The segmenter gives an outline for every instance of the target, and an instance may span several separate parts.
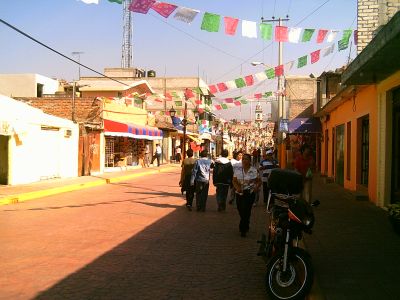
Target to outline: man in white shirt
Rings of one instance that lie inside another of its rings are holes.
[[[156,150],[151,163],[153,164],[155,159],[157,159],[157,165],[159,168],[160,164],[160,160],[162,152],[162,149],[160,145],[158,144],[156,144]]]

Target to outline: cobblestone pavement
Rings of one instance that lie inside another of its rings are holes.
[[[215,189],[211,188],[206,212],[188,212],[184,206],[185,202],[177,186],[179,169],[156,175],[149,175],[135,179],[42,198],[17,204],[0,206],[0,299],[184,299],[266,299],[264,284],[265,269],[262,259],[256,256],[258,246],[256,242],[264,228],[266,215],[262,206],[254,207],[249,236],[245,238],[240,237],[238,229],[238,214],[234,206],[228,206],[225,213],[216,212]]]

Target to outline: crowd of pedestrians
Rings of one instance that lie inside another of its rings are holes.
[[[270,190],[268,183],[268,178],[274,168],[279,168],[279,163],[275,156],[276,153],[272,147],[265,149],[259,149],[250,154],[239,151],[234,152],[231,159],[228,158],[229,154],[227,149],[223,149],[220,156],[214,160],[211,159],[207,150],[201,150],[199,159],[194,158],[192,149],[186,150],[186,157],[182,162],[181,176],[179,183],[181,187],[182,194],[185,193],[187,210],[192,212],[194,199],[196,211],[201,212],[206,212],[209,189],[209,185],[211,181],[216,188],[216,195],[217,207],[218,212],[225,212],[227,202],[232,205],[236,205],[239,216],[239,230],[242,237],[246,236],[249,230],[252,207],[256,205],[262,190],[263,198],[263,203],[267,203]],[[300,152],[295,159],[292,167],[303,175],[305,188],[302,195],[305,200],[309,201],[311,194],[311,171],[313,163],[310,146],[303,145]]]

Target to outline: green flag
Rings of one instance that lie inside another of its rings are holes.
[[[135,96],[134,100],[135,104],[140,105],[142,105],[143,101],[141,98],[136,98]]]
[[[272,92],[270,90],[269,92],[265,92],[263,96],[263,97],[267,98],[265,97],[271,97],[272,96]]]
[[[117,4],[122,4],[123,0],[107,0],[110,2],[119,3]]]
[[[275,78],[275,70],[274,68],[270,68],[270,69],[265,70],[265,74],[267,75],[268,79],[272,79]]]
[[[212,105],[212,98],[206,98],[205,100],[205,104],[208,105]]]
[[[308,56],[306,55],[304,56],[303,56],[299,58],[298,59],[298,63],[297,67],[300,68],[305,66],[306,64],[307,66],[307,60]]]
[[[338,50],[340,51],[345,49],[348,48],[350,38],[353,31],[351,29],[349,30],[344,30],[343,33],[342,39],[338,41]]]
[[[302,42],[306,42],[310,41],[315,30],[316,29],[304,29],[303,35],[302,38]]]
[[[272,24],[267,24],[261,23],[260,26],[260,34],[262,39],[267,40],[271,40],[272,36]]]
[[[228,108],[227,104],[222,103],[221,106],[223,109],[228,109]]]
[[[193,92],[197,94],[201,94],[202,92],[202,91],[199,87],[195,87],[197,88],[192,89]]]
[[[171,95],[175,98],[180,98],[176,92],[174,91],[175,92],[171,92]]]
[[[219,31],[220,21],[220,15],[205,12],[203,18],[201,26],[201,30],[204,30],[210,32],[217,32]]]
[[[244,100],[240,100],[241,104],[246,104],[249,102],[247,100],[243,99]]]
[[[182,101],[175,101],[175,105],[178,107],[182,106]]]
[[[235,79],[235,83],[237,88],[241,88],[246,86],[246,84],[243,78],[237,78],[239,79]]]

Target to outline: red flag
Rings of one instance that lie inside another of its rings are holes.
[[[276,66],[275,69],[275,76],[282,76],[284,73],[284,65],[278,65],[280,66]]]
[[[222,109],[221,105],[214,105],[214,107],[218,110],[222,110]]]
[[[237,32],[236,31],[238,25],[239,19],[228,17],[224,17],[225,31],[226,34],[229,35],[233,35]]]
[[[200,114],[204,112],[204,109],[200,108],[198,108],[199,115]]]
[[[185,92],[185,96],[187,99],[190,98],[194,97],[194,94],[192,90],[187,88],[186,88]]]
[[[215,85],[210,85],[208,86],[210,93],[214,94],[218,92],[218,91]]]
[[[254,79],[252,75],[247,75],[249,76],[245,76],[244,78],[247,86],[250,86],[254,84]]]
[[[168,18],[173,11],[177,8],[177,6],[172,4],[160,2],[157,2],[153,4],[151,8],[165,18]]]
[[[218,89],[220,92],[224,92],[224,91],[228,90],[228,89],[225,83],[218,83],[217,85]]]
[[[318,32],[317,39],[317,43],[322,43],[324,40],[328,32],[328,30],[320,29]]]
[[[154,98],[154,101],[159,102],[161,102],[159,103],[163,102],[160,98],[156,98],[155,100]]]
[[[354,30],[354,45],[358,45],[358,30]]]
[[[284,26],[276,26],[275,29],[275,41],[282,42],[287,42],[288,40],[288,27]]]
[[[202,101],[200,100],[195,100],[195,104],[202,104]]]
[[[241,102],[240,101],[236,101],[233,103],[237,106],[240,106],[241,104]]]
[[[172,96],[169,92],[165,92],[165,96],[167,100],[171,101],[172,100]]]
[[[226,98],[225,101],[225,103],[233,103],[234,101],[234,99],[232,98]]]
[[[320,51],[322,50],[318,50],[311,53],[311,62],[312,64],[317,62],[318,60],[319,62],[320,56]]]
[[[262,93],[256,93],[258,94],[254,94],[254,97],[257,99],[261,99],[262,97]]]

